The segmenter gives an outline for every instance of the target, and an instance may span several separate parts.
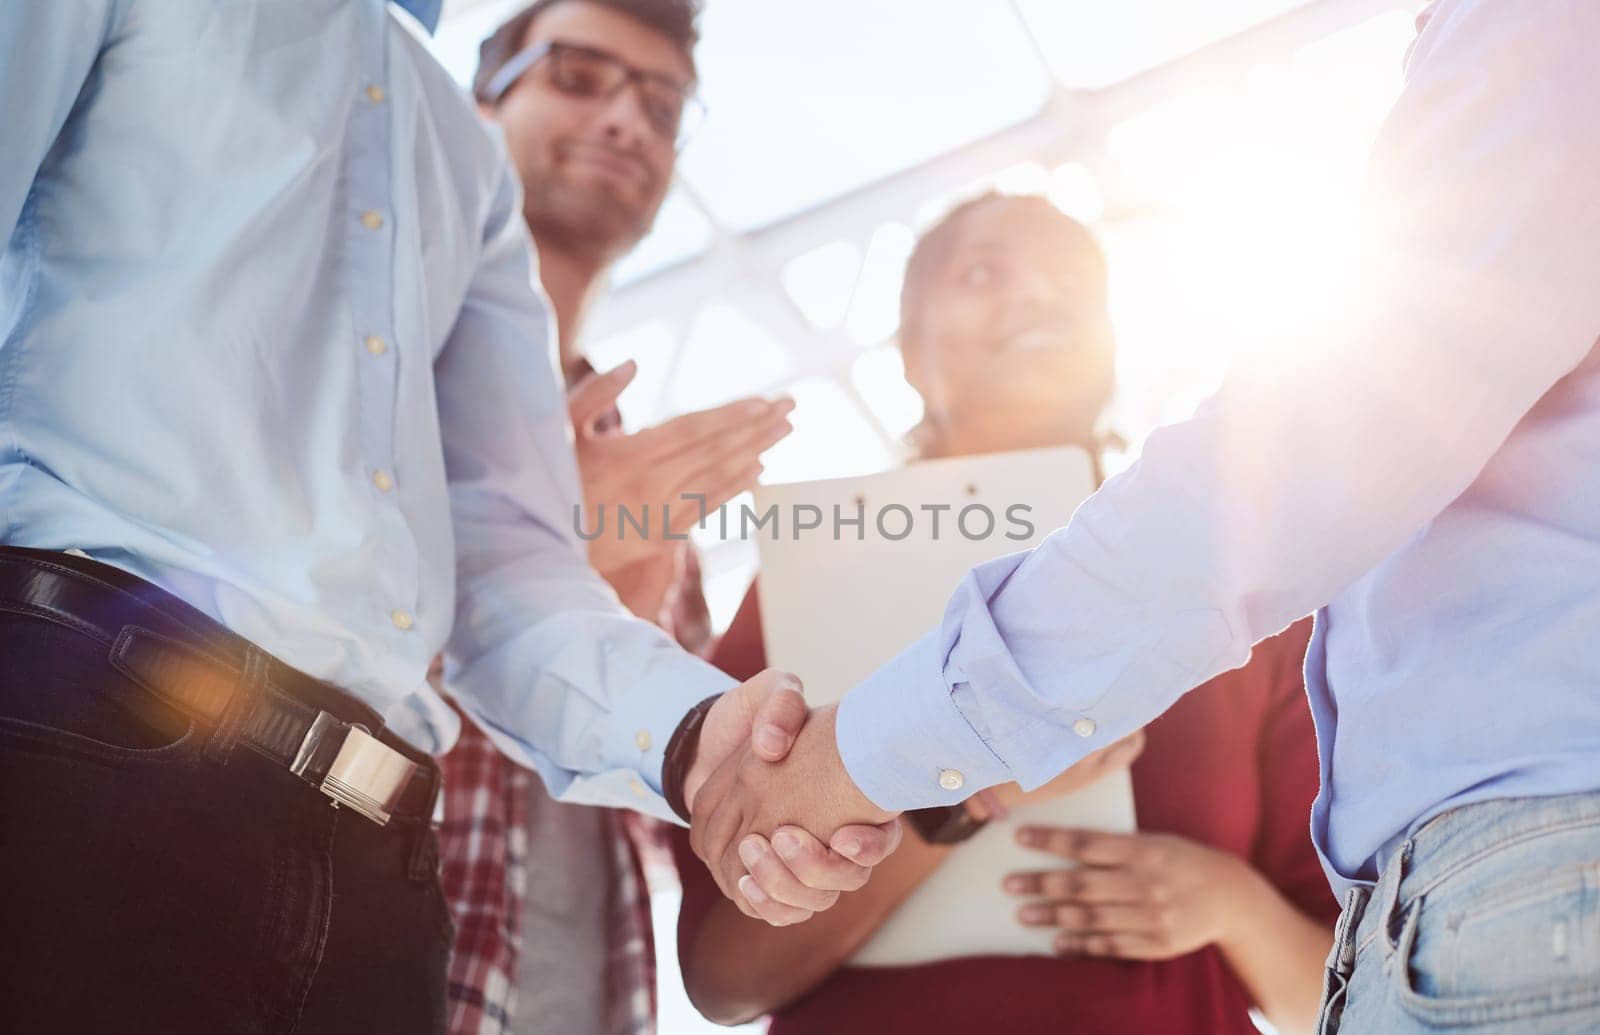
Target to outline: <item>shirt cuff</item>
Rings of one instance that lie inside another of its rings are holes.
[[[983,788],[1014,779],[1008,767],[983,740],[957,707],[944,673],[945,653],[939,631],[931,632],[867,678],[841,701],[836,723],[837,745],[846,770],[859,789],[878,807],[892,811],[957,804]]]
[[[683,826],[663,796],[661,775],[666,747],[681,721],[703,699],[738,685],[729,676],[663,638],[635,662],[628,652],[598,648],[615,671],[607,673],[607,684],[621,688],[605,707],[606,713],[586,740],[582,771],[564,768],[498,724],[485,719],[477,703],[467,698],[460,701],[497,747],[511,759],[537,772],[551,797],[566,803],[629,809]],[[565,693],[586,697],[582,684],[564,681]]]
[[[647,794],[631,787],[634,798],[648,798],[651,807],[631,806],[683,825],[665,801],[661,776],[667,745],[687,714],[707,697],[736,687],[737,681],[700,659],[673,646],[654,651],[637,677],[626,682],[626,688],[611,705],[613,721],[608,724],[599,752],[603,766],[631,769],[638,774]]]

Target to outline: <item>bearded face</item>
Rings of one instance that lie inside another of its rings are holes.
[[[612,260],[646,235],[667,192],[676,156],[675,141],[650,119],[646,100],[632,82],[606,94],[563,79],[561,63],[549,58],[535,63],[500,99],[490,114],[503,126],[509,151],[524,186],[524,215],[539,244]],[[568,0],[542,11],[529,27],[523,47],[553,44],[565,49],[603,55],[623,67],[663,80],[692,84],[693,70],[686,55],[668,38],[616,10],[581,0]]]

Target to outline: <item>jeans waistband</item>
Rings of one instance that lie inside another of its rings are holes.
[[[1495,799],[1459,807],[1435,816],[1397,846],[1383,865],[1379,879],[1367,894],[1361,895],[1363,908],[1354,933],[1351,955],[1386,931],[1392,943],[1399,933],[1400,915],[1406,906],[1482,860],[1565,830],[1600,827],[1600,790],[1548,797]]]
[[[213,731],[206,755],[223,763],[237,740],[286,765],[308,782],[322,782],[342,745],[332,735],[320,746],[323,731],[336,727],[358,728],[417,767],[391,806],[395,818],[430,820],[440,781],[436,761],[386,730],[380,715],[346,691],[298,671],[166,591],[115,567],[70,554],[0,545],[0,610],[18,611],[71,627],[106,644],[111,665],[169,704],[178,707]]]

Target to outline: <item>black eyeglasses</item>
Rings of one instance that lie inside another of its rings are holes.
[[[484,103],[495,105],[513,85],[536,65],[548,58],[548,75],[551,85],[566,95],[586,99],[610,99],[626,86],[633,85],[647,120],[654,132],[680,149],[703,120],[705,110],[691,86],[663,74],[637,69],[613,54],[595,48],[556,41],[544,41],[517,53],[490,79],[484,90]]]

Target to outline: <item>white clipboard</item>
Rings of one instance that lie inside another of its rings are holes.
[[[757,512],[778,507],[778,535],[758,534],[762,626],[769,665],[799,674],[812,704],[831,703],[939,623],[952,592],[975,564],[1034,546],[1065,521],[1095,487],[1090,456],[1073,446],[1010,453],[928,461],[870,476],[759,487],[755,495]],[[1018,808],[955,849],[941,867],[911,895],[850,961],[855,965],[907,965],[974,955],[1049,954],[1052,932],[1016,923],[1017,899],[1000,890],[1005,873],[1065,866],[1058,858],[1022,849],[1013,836],[1020,825],[1043,824],[1125,831],[1136,829],[1131,783],[1125,769],[1075,793]],[[794,537],[790,518],[798,507],[816,507],[824,516],[822,527]],[[982,511],[970,511],[964,532],[956,523],[963,507],[984,506],[995,516],[995,531],[985,538]],[[852,526],[833,527],[834,507],[849,518],[865,511],[861,532]],[[914,517],[893,509],[880,528],[876,514],[896,504]],[[931,517],[940,514],[936,537]]]

